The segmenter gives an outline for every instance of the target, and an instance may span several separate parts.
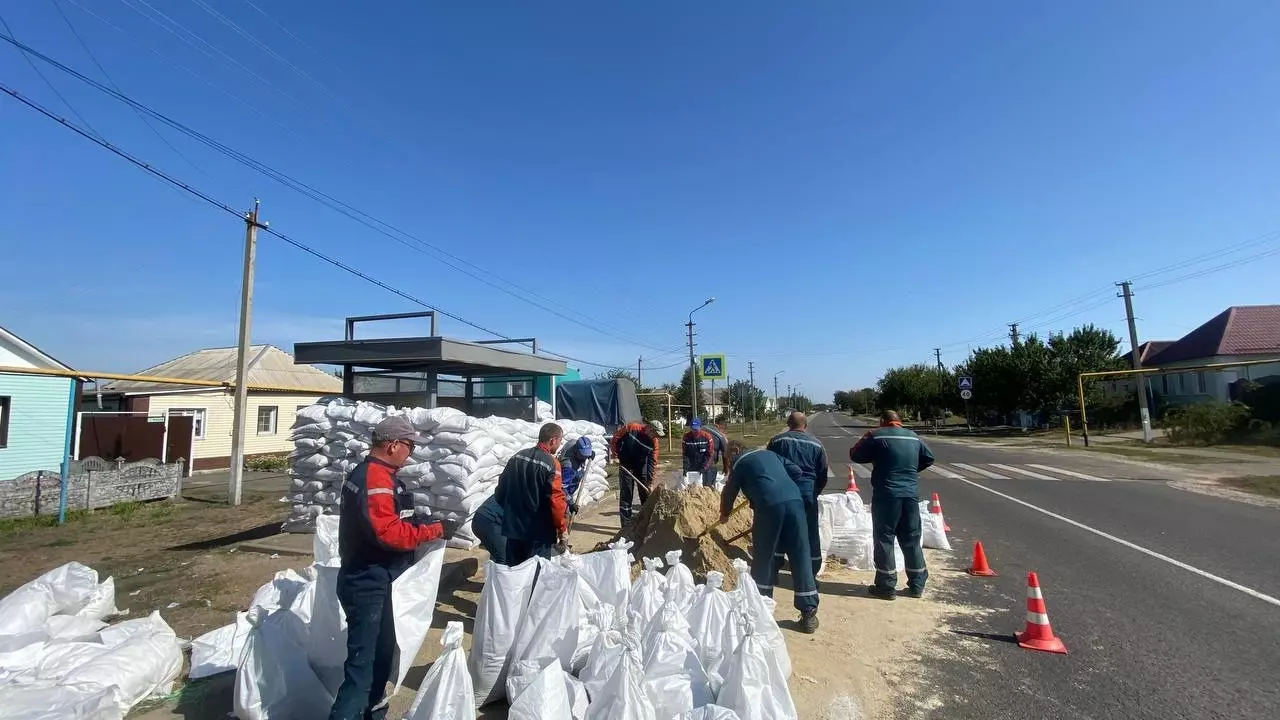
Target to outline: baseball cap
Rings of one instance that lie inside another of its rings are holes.
[[[658,437],[665,437],[665,430],[663,424],[659,421],[654,420],[648,422],[648,425]]]
[[[412,441],[415,445],[424,446],[429,442],[428,438],[420,434],[416,428],[403,416],[388,416],[376,425],[372,430],[374,442],[384,442],[405,440]]]
[[[690,424],[692,429],[696,430],[702,428],[702,421],[698,418],[694,418]]]
[[[590,441],[587,437],[580,437],[577,441],[577,452],[583,457],[594,457],[594,450]]]

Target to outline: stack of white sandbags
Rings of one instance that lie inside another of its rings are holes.
[[[337,512],[343,479],[368,453],[372,427],[389,415],[404,415],[430,442],[416,449],[408,462],[397,475],[413,493],[414,506],[420,516],[446,517],[464,522],[450,545],[470,549],[478,542],[470,527],[470,518],[493,491],[509,457],[518,451],[536,444],[541,423],[498,417],[474,418],[452,408],[399,408],[339,399],[324,405],[312,405],[299,411],[293,432],[295,450],[291,457],[292,487],[288,498],[294,509],[286,526],[299,529],[310,525],[318,515]],[[585,435],[595,451],[578,496],[580,507],[596,501],[607,491],[605,429],[594,422],[559,420],[565,432],[564,443],[574,443]]]

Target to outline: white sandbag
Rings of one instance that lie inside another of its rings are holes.
[[[465,483],[470,473],[467,469],[460,465],[449,463],[438,463],[431,463],[432,473],[438,482],[448,483],[450,485]]]
[[[324,564],[339,558],[339,542],[338,537],[340,521],[338,515],[317,517],[313,542],[313,552],[314,562],[318,564]]]
[[[356,409],[355,404],[331,402],[326,409],[326,417],[332,421],[350,421],[354,416]]]
[[[70,562],[44,573],[30,583],[49,589],[55,602],[54,613],[73,614],[85,604],[98,588],[98,574],[96,570],[77,562]]]
[[[643,558],[642,562],[644,568],[632,586],[629,602],[630,609],[639,615],[642,623],[646,626],[661,606],[664,599],[665,578],[659,571],[663,566],[662,560],[655,558]]]
[[[735,653],[716,702],[723,707],[733,710],[741,720],[798,720],[798,715],[790,694],[786,678],[766,638],[756,632],[755,624],[747,617],[746,635]]]
[[[99,632],[99,642],[108,647],[115,647],[120,645],[136,636],[149,634],[162,633],[173,634],[172,630],[156,610],[147,616],[125,621],[108,626]]]
[[[719,672],[726,652],[723,648],[724,632],[729,619],[731,605],[728,593],[722,590],[724,575],[717,571],[708,571],[707,582],[686,615],[699,660],[707,671],[713,692],[717,692],[723,679]]]
[[[51,590],[47,586],[39,585],[32,581],[20,587],[0,600],[0,636],[17,635],[40,632],[49,618],[56,612],[58,605]]]
[[[119,690],[114,687],[50,685],[45,683],[31,684],[17,684],[0,685],[0,717],[25,720],[122,720],[127,709],[122,700]]]
[[[99,631],[107,625],[104,621],[94,618],[69,615],[56,615],[49,618],[45,626],[45,632],[51,642],[59,642],[94,641],[98,639]]]
[[[78,617],[99,620],[121,613],[115,605],[115,585],[113,577],[108,577],[91,592],[83,605],[74,613]]]
[[[325,565],[315,564],[316,579],[312,586],[311,603],[307,613],[307,659],[313,669],[329,691],[335,695],[341,684],[347,649],[347,620],[337,594],[337,578],[341,567],[337,563]]]
[[[247,616],[251,629],[236,676],[233,701],[234,716],[240,720],[308,720],[327,717],[334,699],[306,661],[306,629],[301,620],[288,609],[269,611],[262,607],[252,607]]]
[[[296,423],[303,421],[307,424],[318,422],[323,422],[327,417],[327,405],[312,404],[298,409],[296,413]]]
[[[314,453],[294,460],[292,467],[296,470],[302,472],[310,471],[314,472],[331,464],[331,459],[323,453]]]
[[[741,720],[737,713],[730,709],[716,704],[711,704],[693,710],[680,716],[679,720]],[[841,720],[856,720],[857,715],[847,718],[841,718]]]
[[[630,564],[628,557],[630,550],[635,544],[625,539],[621,539],[608,545],[608,550],[587,553],[580,556],[581,562],[580,574],[592,587],[600,601],[612,605],[617,613],[625,613],[630,587]]]
[[[740,559],[736,559],[731,563],[737,572],[737,585],[734,592],[737,596],[738,601],[742,603],[744,614],[754,619],[756,631],[772,649],[784,679],[791,676],[791,664],[784,637],[773,615],[773,611],[776,605],[772,600],[761,595],[757,585],[751,576],[747,563]],[[727,675],[724,682],[728,682]]]
[[[420,559],[392,583],[392,603],[397,646],[399,651],[398,666],[393,693],[398,692],[406,677],[430,628],[438,592],[446,543],[439,541],[434,541],[419,547],[418,552]]]
[[[110,649],[99,642],[68,642],[47,645],[38,658],[29,679],[41,682],[60,684],[70,673]]]
[[[519,626],[510,656],[513,665],[521,661],[535,661],[554,657],[559,661],[562,669],[570,670],[578,643],[580,610],[578,592],[579,578],[576,572],[547,561],[541,561],[537,579],[530,597],[527,613]]]
[[[442,651],[427,673],[408,711],[404,716],[405,720],[476,720],[473,684],[467,670],[466,655],[461,646],[464,634],[461,622],[451,621],[446,624],[441,640]]]
[[[627,620],[627,615],[617,615],[611,605],[601,603],[592,614],[592,619],[601,629],[588,652],[587,661],[579,675],[585,686],[588,696],[593,699],[599,696],[619,663],[625,649],[623,633]]]
[[[459,434],[467,432],[471,428],[472,419],[460,410],[448,407],[441,407],[428,410],[428,415],[436,424],[436,435],[442,432],[449,432]]]
[[[247,619],[247,613],[236,613],[236,621],[195,638],[191,643],[191,654],[188,678],[194,680],[237,669],[240,662],[251,627]]]
[[[332,422],[328,420],[327,421],[299,425],[295,423],[295,426],[291,429],[290,440],[296,443],[304,439],[309,439],[324,438],[333,428]]]
[[[446,457],[436,462],[437,466],[452,465],[456,465],[464,469],[467,476],[475,472],[478,462],[477,458],[469,454],[461,453],[457,453]]]
[[[919,509],[921,518],[922,538],[922,547],[927,548],[947,550],[952,550],[945,531],[945,521],[942,513],[931,513],[929,509],[930,501],[919,501]]]
[[[352,422],[367,426],[371,428],[379,423],[387,417],[387,408],[378,404],[365,401],[358,401],[351,418]]]
[[[682,550],[673,550],[666,553],[665,557],[668,569],[665,576],[666,580],[666,588],[668,592],[674,592],[674,599],[684,614],[693,604],[696,585],[692,572],[681,562]]]
[[[24,639],[11,645],[5,645],[6,638],[0,638],[0,688],[9,683],[34,680],[36,667],[46,650],[47,644],[44,640],[31,641]]]
[[[598,695],[592,697],[592,701],[588,708],[585,720],[658,720],[655,710],[643,686],[642,668],[643,664],[637,648],[627,645],[612,674]]]
[[[510,567],[490,561],[486,564],[485,581],[478,604],[469,659],[469,669],[474,685],[476,707],[505,698],[508,655],[515,641],[518,627],[528,606],[538,568],[538,561],[532,558],[517,566]]]
[[[250,607],[261,607],[269,611],[292,606],[297,595],[302,591],[309,581],[293,569],[286,569],[276,573],[272,581],[266,583],[257,590],[250,603]]]
[[[507,717],[511,720],[540,720],[552,718],[572,718],[572,709],[566,686],[566,676],[560,665],[555,662],[549,662],[521,692],[508,711]]]
[[[667,600],[656,617],[657,631],[649,636],[644,661],[644,687],[658,718],[670,718],[709,703],[714,699],[707,676],[697,656],[687,622],[679,605],[679,594],[671,583],[667,586]]]
[[[107,688],[114,687],[119,691],[120,701],[129,709],[150,695],[169,693],[182,668],[183,662],[182,650],[172,629],[155,612],[150,616],[155,631],[136,633],[117,646],[108,648],[76,667],[62,678],[61,683],[66,685]]]

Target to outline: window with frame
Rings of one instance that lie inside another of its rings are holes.
[[[0,448],[7,447],[8,436],[11,411],[11,396],[0,396]]]
[[[191,436],[197,440],[204,440],[205,408],[174,408],[168,411],[170,416],[187,417],[191,418]]]
[[[278,406],[259,406],[257,413],[257,432],[259,435],[270,434],[275,434],[277,429]]]
[[[531,395],[528,381],[516,381],[507,383],[507,397],[521,397]]]

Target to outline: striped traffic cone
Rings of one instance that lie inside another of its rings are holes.
[[[990,577],[998,574],[990,567],[981,541],[976,541],[974,545],[973,556],[970,567],[967,571],[969,575]]]
[[[1037,574],[1033,571],[1028,573],[1026,626],[1024,631],[1015,634],[1019,645],[1023,648],[1063,654],[1068,652],[1061,639],[1055,636],[1050,625]]]
[[[848,482],[846,492],[855,494],[859,492],[856,481],[853,464],[848,465]]]
[[[929,507],[929,513],[936,514],[942,515],[942,510],[938,493],[934,492],[932,495]],[[951,532],[951,527],[945,522],[945,518],[943,518],[943,528],[944,532]]]

